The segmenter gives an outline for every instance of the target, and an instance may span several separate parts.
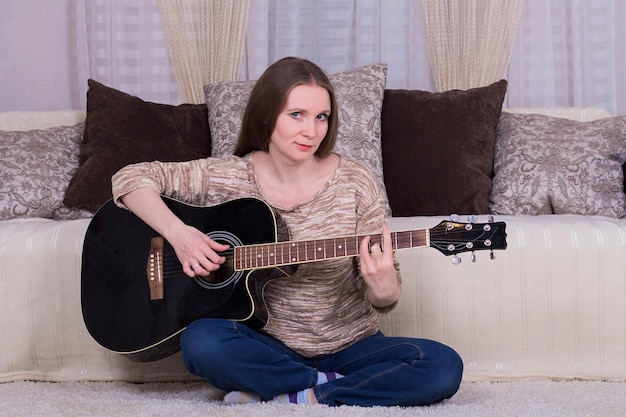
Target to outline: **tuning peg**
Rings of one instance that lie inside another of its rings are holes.
[[[450,216],[450,220],[454,222],[458,222],[459,220],[459,215],[457,214],[451,214]]]
[[[492,223],[494,222],[494,218],[493,215],[489,215],[488,218],[488,223]]]
[[[496,255],[495,254],[493,250],[490,250],[490,258],[491,260],[495,260]]]
[[[476,256],[474,251],[472,251],[471,254],[471,258],[472,262],[476,262]]]
[[[460,264],[462,260],[459,256],[455,254],[451,259],[452,263],[455,265],[456,265]]]
[[[471,223],[475,223],[475,222],[477,218],[477,216],[472,214],[468,216],[468,221]]]

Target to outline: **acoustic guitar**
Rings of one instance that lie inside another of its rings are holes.
[[[350,236],[301,241],[290,241],[287,226],[264,201],[253,198],[244,198],[209,207],[192,206],[170,198],[162,197],[169,208],[186,223],[199,229],[215,240],[229,245],[230,249],[222,254],[228,261],[208,277],[188,278],[169,243],[135,215],[109,201],[96,212],[87,229],[82,253],[81,292],[82,311],[85,324],[92,337],[102,346],[136,361],[144,362],[162,359],[178,352],[180,335],[187,325],[196,319],[212,317],[240,321],[256,329],[263,328],[268,318],[262,295],[264,286],[271,280],[292,275],[299,264],[358,255],[360,243],[365,236]],[[457,253],[483,250],[506,249],[506,235],[504,222],[470,223],[443,221],[432,229],[391,232],[393,250],[422,247],[432,247],[458,261]],[[372,243],[381,242],[382,235],[371,235]]]

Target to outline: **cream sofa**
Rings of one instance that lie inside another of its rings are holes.
[[[489,260],[489,252],[476,252],[476,263],[463,253],[461,265],[457,265],[434,249],[424,248],[398,251],[397,256],[404,279],[403,296],[396,310],[383,318],[382,327],[387,334],[423,337],[437,339],[456,348],[465,360],[465,380],[505,380],[525,378],[566,378],[626,380],[626,219],[576,215],[541,215],[537,216],[495,216],[495,220],[507,222],[508,250],[496,252],[496,260]],[[158,362],[137,363],[103,349],[91,338],[82,321],[80,299],[80,277],[82,240],[90,219],[58,220],[36,218],[0,221],[0,382],[24,379],[57,381],[84,380],[172,381],[191,379],[181,363],[180,354]],[[59,112],[15,112],[0,114],[0,130],[25,130],[78,123],[86,117],[82,111]],[[446,218],[439,216],[390,217],[392,230],[431,228]],[[609,116],[607,112],[595,109],[517,109],[516,112],[537,112],[583,120]]]

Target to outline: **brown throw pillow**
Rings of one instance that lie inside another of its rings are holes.
[[[206,104],[183,104],[178,106],[148,102],[104,85],[93,80],[88,80],[87,113],[84,138],[80,153],[80,166],[67,188],[64,200],[66,206],[94,211],[112,197],[111,184],[112,175],[126,165],[139,162],[156,160],[165,161],[182,161],[208,157],[211,152],[211,141]]]
[[[468,214],[488,214],[490,195],[492,184],[495,135],[507,86],[506,79],[487,86],[465,90],[454,90],[436,93],[416,90],[385,90],[382,112],[382,146],[384,179],[393,216]]]

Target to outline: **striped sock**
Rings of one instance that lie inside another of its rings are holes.
[[[256,393],[249,391],[231,391],[224,397],[223,402],[229,404],[245,404],[262,402],[261,397]],[[279,395],[273,398],[273,401],[284,403],[307,404],[308,402],[307,398],[309,387],[307,389],[293,393],[288,393]],[[318,372],[318,377],[315,385],[319,385],[338,379],[345,377],[337,372]]]
[[[273,401],[284,403],[303,404],[308,404],[308,392],[311,388],[307,388],[307,389],[293,393],[288,393],[279,395],[273,398]],[[315,385],[320,385],[344,377],[343,375],[333,372],[318,372],[318,377],[317,381]]]
[[[344,377],[344,375],[334,372],[318,372],[318,376],[317,381],[315,385],[320,385],[325,383],[330,382],[336,379],[339,379]]]
[[[308,404],[308,392],[311,388],[307,388],[307,389],[293,393],[288,393],[279,395],[273,398],[272,401],[280,403],[304,404]]]

